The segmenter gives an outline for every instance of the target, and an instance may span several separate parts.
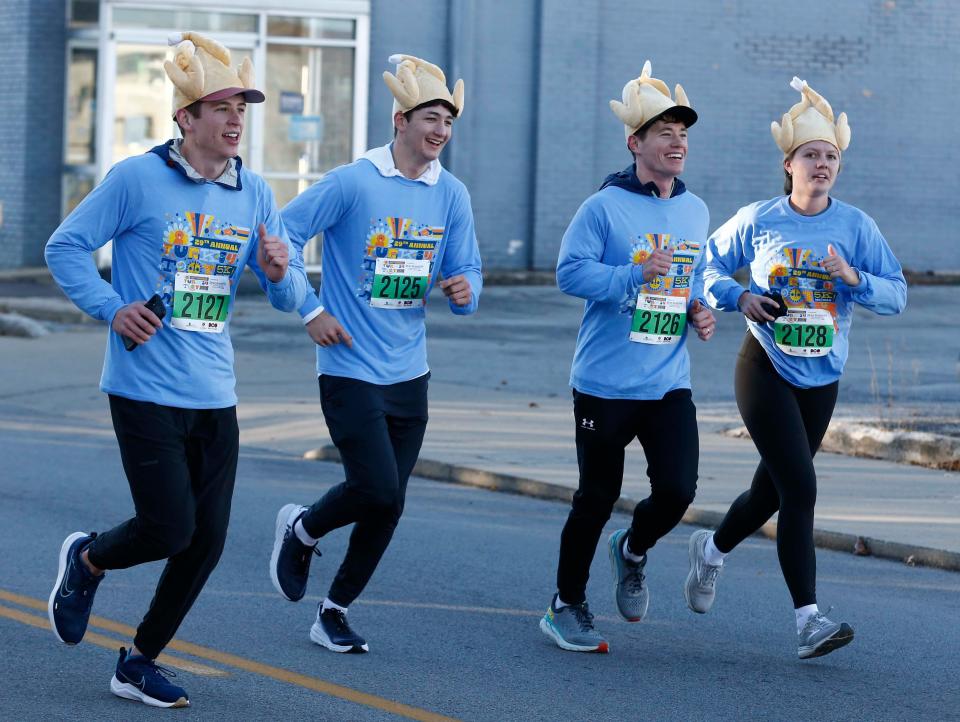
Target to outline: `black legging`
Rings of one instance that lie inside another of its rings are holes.
[[[734,501],[714,536],[714,543],[720,552],[728,552],[761,527],[778,510],[777,549],[782,571],[796,609],[816,602],[816,563],[813,539],[814,508],[816,500],[816,477],[813,460],[830,421],[838,394],[838,382],[819,387],[803,389],[791,385],[778,374],[759,342],[748,332],[739,354],[735,374],[735,392],[740,413],[761,457],[750,488]]]

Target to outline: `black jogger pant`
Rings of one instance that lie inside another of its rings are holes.
[[[322,410],[332,439],[340,453],[345,473],[345,481],[329,489],[302,517],[303,527],[311,537],[318,538],[337,528],[354,523],[346,555],[328,592],[328,599],[346,608],[357,598],[371,578],[395,531],[403,510],[408,479],[418,458],[428,420],[427,399],[429,373],[413,380],[387,385],[380,385],[346,377],[323,375],[319,377]]]
[[[775,369],[760,343],[748,331],[738,357],[735,374],[735,392],[740,413],[761,457],[750,488],[734,501],[714,536],[714,544],[721,552],[729,552],[743,540],[755,532],[778,510],[777,548],[780,565],[795,607],[816,603],[816,563],[813,539],[814,509],[817,491],[813,460],[830,421],[837,398],[839,382],[805,389],[790,385]]]
[[[566,603],[575,604],[585,600],[589,570],[601,533],[621,492],[626,446],[637,437],[645,453],[652,494],[635,506],[628,544],[632,553],[642,555],[677,524],[694,498],[696,488],[699,448],[696,412],[690,389],[675,389],[658,400],[605,399],[574,391],[574,408],[579,469],[579,486],[573,497],[572,507],[562,533],[557,578],[559,596]]]
[[[148,658],[154,659],[174,636],[222,554],[228,525],[238,457],[238,430],[235,407],[201,410],[168,407],[111,395],[109,399],[113,423],[135,508],[135,517],[97,536],[87,550],[92,564],[105,570],[122,569],[167,558],[150,607],[137,630],[133,643]]]

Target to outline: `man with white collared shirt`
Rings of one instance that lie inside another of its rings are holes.
[[[288,504],[278,512],[270,573],[275,588],[290,602],[304,597],[310,562],[319,538],[340,527],[355,523],[345,557],[309,632],[313,641],[336,652],[366,652],[369,645],[347,625],[346,610],[368,583],[390,541],[403,509],[407,482],[418,457],[427,422],[427,384],[429,376],[425,340],[425,300],[432,286],[439,285],[456,315],[475,313],[481,288],[480,259],[469,195],[464,185],[441,166],[438,156],[451,137],[453,123],[463,109],[463,80],[449,93],[442,70],[419,58],[400,54],[389,59],[398,66],[396,76],[384,72],[384,79],[393,94],[394,142],[371,150],[354,163],[335,169],[284,208],[282,215],[292,242],[301,248],[314,236],[323,232],[323,280],[318,297],[310,296],[300,310],[308,333],[315,343],[322,409],[330,434],[340,453],[346,478],[310,507]]]
[[[221,557],[227,533],[238,460],[237,398],[230,327],[238,284],[246,265],[255,273],[273,306],[291,312],[301,304],[309,286],[298,255],[289,245],[271,189],[263,179],[244,166],[238,154],[248,103],[264,103],[265,94],[253,87],[254,70],[248,58],[235,71],[229,51],[214,39],[189,31],[170,38],[177,50],[163,66],[174,87],[171,116],[184,136],[118,163],[53,233],[45,248],[46,264],[63,291],[80,309],[110,325],[100,389],[109,395],[110,413],[134,507],[134,516],[104,532],[74,531],[61,543],[56,580],[48,600],[48,617],[57,640],[73,646],[85,638],[95,593],[106,573],[166,559],[152,601],[128,648],[121,646],[110,690],[116,696],[163,708],[190,706],[189,695],[156,660],[176,634]],[[111,281],[101,280],[90,253],[113,239]]]

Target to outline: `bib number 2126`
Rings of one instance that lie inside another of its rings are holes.
[[[660,345],[676,343],[682,334],[686,318],[686,299],[681,297],[639,293],[631,325],[630,341],[655,345]]]

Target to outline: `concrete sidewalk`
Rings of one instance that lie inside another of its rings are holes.
[[[428,338],[431,367],[431,415],[418,474],[549,497],[568,498],[578,481],[572,412],[567,379],[581,306],[552,288],[488,288],[476,317],[452,317],[442,301],[433,300],[428,315]],[[960,477],[958,473],[822,452],[817,459],[819,490],[816,520],[819,545],[852,551],[861,538],[861,551],[960,571]],[[866,420],[906,421],[920,427],[934,419],[947,431],[956,431],[959,390],[955,381],[957,348],[938,343],[937,312],[952,289],[924,288],[912,291],[912,308],[900,318],[879,318],[867,313],[859,315],[854,329],[854,347],[842,385],[835,426]],[[700,481],[691,523],[713,524],[749,483],[759,459],[752,442],[719,433],[742,424],[732,397],[733,364],[743,334],[740,317],[725,313],[719,320],[719,343],[692,344],[693,383],[701,434]],[[238,357],[245,434],[251,443],[273,446],[281,442],[294,452],[297,444],[312,440],[313,457],[335,459],[335,453],[315,451],[329,444],[313,387],[308,409],[292,409],[283,403],[256,412],[254,405],[265,389],[245,372]],[[251,315],[237,319],[234,336],[238,349],[250,352],[300,345],[301,328],[292,328],[293,339],[277,326],[267,330],[262,304],[244,306]],[[628,448],[623,491],[625,508],[649,493],[642,450],[636,442]],[[292,437],[282,441],[270,432],[280,423]]]
[[[960,474],[823,452],[817,456],[818,496],[815,522],[819,546],[855,552],[867,553],[960,571]],[[554,400],[541,401],[536,408],[501,397],[496,402],[480,399],[464,400],[459,388],[451,399],[450,388],[434,382],[431,386],[431,422],[420,459],[442,463],[424,464],[418,473],[436,478],[446,477],[508,491],[568,499],[578,480],[571,405]],[[734,498],[747,488],[760,457],[751,442],[704,430],[733,421],[729,409],[711,405],[700,409],[701,438],[700,469],[697,498],[685,521],[715,527]],[[649,493],[645,459],[637,441],[627,449],[621,509],[628,511]],[[314,457],[335,459],[328,450]]]
[[[431,367],[431,419],[421,456],[424,475],[546,496],[568,497],[578,483],[572,410],[566,381],[582,305],[551,288],[488,288],[477,316],[452,317],[441,298],[432,299],[427,321]],[[817,458],[819,486],[816,522],[819,544],[852,551],[859,536],[876,555],[960,570],[960,473],[820,452]],[[837,419],[894,418],[920,425],[932,418],[955,428],[960,394],[956,381],[957,348],[943,342],[938,312],[953,294],[950,288],[911,289],[911,306],[901,318],[882,318],[858,313],[852,337],[853,350],[841,388]],[[236,348],[242,443],[298,455],[330,444],[319,408],[311,345],[296,316],[276,313],[260,298],[239,299],[231,329]],[[750,441],[723,436],[719,431],[741,425],[732,397],[732,368],[743,331],[740,318],[726,313],[719,320],[717,341],[692,344],[693,383],[701,434],[700,482],[690,522],[711,524],[748,485],[759,457]],[[100,324],[68,325],[53,323],[54,333],[36,340],[0,338],[0,399],[26,402],[55,412],[59,408],[82,408],[92,423],[110,429],[105,400],[97,391],[105,330]],[[628,448],[623,493],[626,507],[648,494],[643,455],[636,442]]]

